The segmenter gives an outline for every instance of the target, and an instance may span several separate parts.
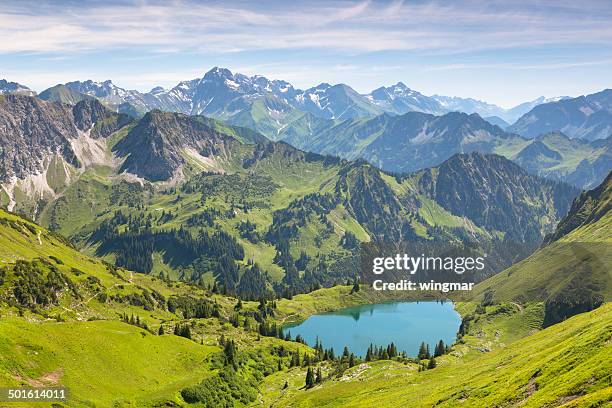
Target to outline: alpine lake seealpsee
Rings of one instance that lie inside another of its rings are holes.
[[[288,325],[284,327],[285,332],[289,331],[293,337],[299,335],[310,345],[314,345],[318,339],[327,347],[333,347],[336,352],[341,352],[345,346],[357,355],[363,357],[370,345],[385,346],[393,342],[396,346],[399,352],[405,351],[409,356],[415,356],[421,343],[429,344],[431,350],[441,339],[446,344],[452,344],[455,340],[461,321],[460,315],[455,311],[452,302],[433,302],[396,302],[362,305],[342,309],[332,312],[314,315],[299,324]]]

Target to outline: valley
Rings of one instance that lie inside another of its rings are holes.
[[[58,85],[37,95],[17,83],[1,82],[0,109],[0,382],[3,386],[68,387],[70,399],[54,406],[360,407],[373,406],[602,406],[612,398],[610,383],[611,203],[610,145],[605,110],[606,91],[588,97],[541,101],[512,112],[474,100],[426,96],[400,83],[361,95],[346,85],[323,84],[301,91],[288,83],[214,68],[201,79],[182,82],[173,90],[127,91],[108,82],[78,81]],[[465,284],[471,290],[414,292],[372,289],[364,263],[366,248],[415,248],[425,252],[440,248],[488,255],[488,269]],[[523,132],[519,125],[555,109],[581,109],[580,103],[588,103],[605,125],[584,121],[580,131],[573,124]],[[518,119],[505,130],[473,112],[454,112],[456,107]],[[434,323],[430,306],[445,310]],[[366,330],[375,334],[352,341]],[[394,321],[404,333],[393,333]]]

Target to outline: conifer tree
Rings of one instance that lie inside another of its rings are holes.
[[[323,379],[321,367],[319,366],[317,369],[316,376],[316,380],[315,378],[316,383],[322,383]]]
[[[372,361],[372,347],[370,344],[370,346],[367,350],[366,357],[365,356],[365,361],[368,362]]]
[[[430,369],[432,369],[436,367],[437,365],[436,361],[434,357],[431,357],[429,360],[427,368]]]
[[[417,356],[419,360],[421,360],[426,359],[427,351],[426,347],[425,342],[422,342],[419,348],[418,354]]]
[[[438,357],[444,354],[445,354],[446,349],[443,341],[441,340],[440,340],[435,349],[434,353],[434,357]]]
[[[306,388],[308,389],[313,387],[315,382],[313,370],[311,367],[308,367],[305,384]]]

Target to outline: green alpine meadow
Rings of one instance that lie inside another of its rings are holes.
[[[579,4],[507,2],[362,1],[222,2],[187,0],[176,2],[8,0],[0,14],[0,407],[389,408],[591,408],[612,406],[612,91],[608,66],[612,57],[611,4],[588,0]]]

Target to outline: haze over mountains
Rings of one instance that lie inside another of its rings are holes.
[[[181,82],[170,90],[157,87],[146,93],[120,88],[111,82],[75,81],[58,85],[41,92],[40,99],[67,103],[73,105],[85,99],[96,98],[113,110],[139,118],[152,109],[213,117],[232,125],[251,129],[274,141],[283,140],[303,150],[350,159],[364,158],[385,170],[403,172],[438,165],[456,153],[472,152],[497,153],[516,161],[532,173],[563,180],[582,188],[590,188],[600,183],[610,169],[610,144],[608,139],[612,133],[612,90],[606,90],[596,94],[578,97],[540,98],[507,110],[475,99],[440,96],[426,96],[400,82],[394,85],[377,89],[368,94],[361,94],[344,84],[331,85],[326,82],[305,90],[297,89],[285,81],[233,73],[227,69],[214,67],[201,78]],[[0,84],[5,93],[29,93],[29,89],[21,85],[4,81]],[[537,139],[554,132],[558,137],[548,137],[546,144]]]
[[[181,82],[169,90],[157,87],[145,93],[134,90],[127,90],[117,86],[109,80],[103,82],[85,81],[75,81],[64,84],[68,88],[77,92],[99,98],[112,105],[118,106],[126,102],[142,113],[155,108],[189,114],[219,115],[223,109],[225,116],[240,107],[241,103],[236,101],[228,106],[229,102],[236,99],[248,102],[263,96],[271,95],[295,108],[329,119],[345,119],[379,114],[384,112],[398,114],[414,111],[436,114],[458,111],[469,113],[478,113],[481,117],[498,116],[510,124],[536,105],[560,99],[541,97],[533,101],[524,103],[510,109],[505,109],[495,105],[470,98],[453,97],[437,95],[427,96],[410,88],[401,82],[391,86],[378,88],[367,94],[360,94],[346,84],[331,85],[323,83],[305,90],[295,89],[290,83],[280,80],[272,80],[256,75],[251,77],[238,73],[233,73],[227,69],[215,67],[209,71],[201,78]]]

